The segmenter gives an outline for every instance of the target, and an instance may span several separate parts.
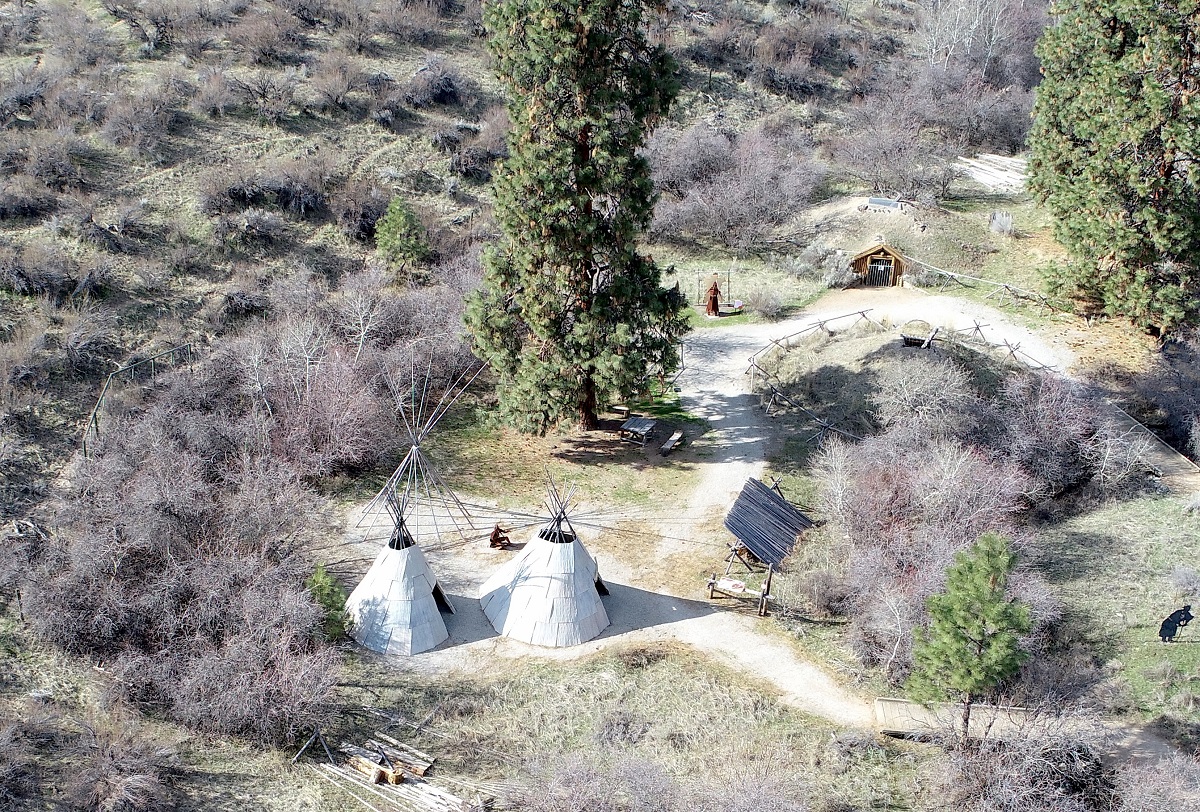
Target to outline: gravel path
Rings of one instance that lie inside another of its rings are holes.
[[[777,688],[781,699],[799,710],[848,727],[870,728],[874,721],[871,704],[823,669],[804,659],[790,643],[755,616],[718,607],[707,601],[664,593],[650,587],[656,574],[634,569],[611,557],[598,557],[612,595],[605,602],[612,624],[598,639],[569,649],[542,649],[496,636],[476,600],[480,584],[507,556],[478,546],[430,553],[431,563],[455,604],[458,613],[447,620],[451,641],[435,650],[404,659],[404,668],[433,675],[455,671],[478,673],[495,667],[498,659],[536,658],[566,661],[612,646],[661,641],[686,643]],[[897,324],[915,318],[949,329],[966,329],[980,323],[989,342],[1008,341],[1039,362],[1068,371],[1076,358],[1066,344],[1045,340],[1006,319],[999,311],[959,299],[903,288],[834,291],[796,318],[774,323],[717,325],[694,332],[685,343],[685,369],[678,381],[684,408],[709,422],[713,429],[694,443],[701,478],[688,501],[684,525],[673,523],[658,543],[658,558],[696,551],[683,539],[711,532],[712,524],[723,516],[748,478],[762,476],[771,434],[757,398],[748,391],[748,358],[771,341],[828,318],[870,308],[872,318]],[[1123,740],[1113,751],[1126,756],[1158,756],[1172,751],[1161,739],[1142,729],[1113,724],[1108,727]]]

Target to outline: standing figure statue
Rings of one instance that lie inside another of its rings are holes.
[[[1162,642],[1173,642],[1178,633],[1179,628],[1187,626],[1189,622],[1194,618],[1190,610],[1192,605],[1185,605],[1183,608],[1174,612],[1164,620],[1160,628],[1159,635]]]
[[[721,293],[716,280],[714,280],[707,292],[706,315],[713,316],[720,316],[720,303]]]

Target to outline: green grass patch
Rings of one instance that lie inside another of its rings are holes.
[[[1194,724],[1200,721],[1193,696],[1200,695],[1200,628],[1183,628],[1177,644],[1165,645],[1157,638],[1161,620],[1191,598],[1175,593],[1169,578],[1176,565],[1192,565],[1200,559],[1200,518],[1182,512],[1181,502],[1171,497],[1151,495],[1108,505],[1056,524],[1038,529],[1038,545],[1042,551],[1038,564],[1067,608],[1068,621],[1130,689],[1136,712],[1146,719],[1162,714],[1176,715]]]

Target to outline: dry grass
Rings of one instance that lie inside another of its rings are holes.
[[[704,424],[668,403],[634,405],[635,412],[660,416],[658,426],[645,448],[618,440],[616,431],[622,421],[613,414],[606,415],[599,430],[588,432],[561,430],[542,437],[523,435],[495,424],[484,412],[466,408],[450,415],[431,438],[427,452],[448,484],[456,490],[497,502],[501,508],[539,506],[545,496],[548,472],[559,483],[578,484],[583,508],[630,509],[636,512],[659,512],[682,503],[698,478],[696,451],[688,444],[664,458],[657,448],[676,427],[683,428],[691,442],[705,430]]]
[[[914,796],[914,770],[925,753],[902,745],[876,742],[873,737],[838,738],[829,724],[804,716],[778,703],[770,689],[744,674],[737,674],[682,645],[660,644],[616,649],[567,664],[518,660],[506,673],[475,676],[442,676],[435,680],[395,672],[392,664],[367,659],[344,689],[346,705],[365,704],[396,711],[411,721],[428,720],[421,733],[412,736],[419,747],[438,756],[440,768],[455,774],[490,780],[519,777],[521,765],[558,753],[620,754],[646,758],[678,776],[724,776],[735,770],[803,776],[816,799],[854,804],[857,808],[902,807]],[[364,717],[364,731],[379,723]]]

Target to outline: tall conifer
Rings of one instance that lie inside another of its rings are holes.
[[[498,373],[501,412],[518,428],[541,433],[560,421],[575,418],[587,429],[597,426],[597,410],[605,399],[631,397],[651,371],[670,371],[679,365],[677,340],[687,330],[682,296],[662,288],[659,268],[636,250],[636,240],[649,224],[656,198],[647,163],[638,153],[653,123],[667,112],[678,91],[675,64],[662,47],[650,45],[644,32],[644,0],[491,0],[485,4],[484,17],[496,73],[509,92],[509,155],[494,178],[495,211],[505,238],[484,257],[484,285],[468,304],[467,320],[478,353]]]
[[[967,736],[972,705],[990,694],[1002,683],[1016,674],[1028,654],[1020,648],[1019,638],[1030,630],[1029,607],[1006,597],[1007,582],[1016,562],[1006,538],[995,533],[984,533],[970,549],[959,552],[947,573],[945,592],[930,597],[927,603],[931,621],[928,634],[917,633],[914,648],[914,668],[908,688],[919,699],[929,701],[953,699],[962,703],[962,736]]]
[[[1072,255],[1059,280],[1067,292],[1112,315],[1127,316],[1145,328],[1162,333],[1196,317],[1200,289],[1200,207],[1197,196],[1200,184],[1200,14],[1195,0],[1063,0],[1055,5],[1056,24],[1048,28],[1038,48],[1044,75],[1035,103],[1030,187],[1056,218],[1056,234]]]

